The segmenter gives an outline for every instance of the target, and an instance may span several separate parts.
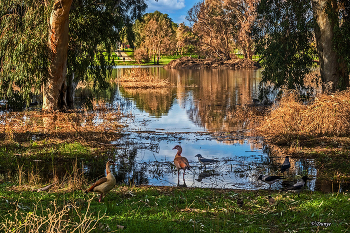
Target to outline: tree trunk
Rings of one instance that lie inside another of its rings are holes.
[[[66,100],[66,87],[67,63],[68,39],[69,23],[69,13],[71,6],[73,0],[56,0],[54,4],[50,19],[49,39],[48,43],[51,55],[51,64],[49,72],[50,72],[47,82],[44,84],[43,97],[43,110],[48,111],[52,111],[60,109],[67,105]]]
[[[333,32],[334,26],[332,24],[326,11],[327,3],[328,5],[329,0],[312,0],[312,5],[314,17],[317,24],[315,28],[315,32],[317,48],[320,64],[320,68],[321,78],[324,85],[324,89],[328,89],[333,92],[339,89],[345,89],[349,84],[349,78],[341,78],[344,74],[344,65],[339,63],[339,58],[336,52],[333,48]],[[333,12],[337,9],[332,8]]]
[[[73,109],[74,107],[74,95],[75,89],[77,85],[77,84],[74,80],[74,74],[71,74],[67,76],[67,85],[66,100],[67,106],[69,109]]]

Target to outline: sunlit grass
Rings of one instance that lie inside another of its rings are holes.
[[[15,192],[10,190],[4,184],[0,186],[0,193],[4,207],[0,212],[4,213],[2,220],[14,221],[14,216],[6,213],[11,210],[24,216],[28,215],[35,207],[39,200],[42,208],[55,212],[55,207],[49,204],[55,202],[57,207],[64,209],[67,204],[71,203],[78,207],[74,209],[81,215],[87,213],[91,214],[90,219],[97,219],[102,216],[93,232],[121,231],[120,226],[124,226],[123,232],[257,232],[286,232],[290,231],[299,232],[345,232],[349,230],[348,215],[350,210],[349,199],[349,194],[343,193],[326,194],[315,192],[306,191],[299,196],[283,192],[270,192],[265,190],[255,191],[221,190],[193,188],[155,187],[133,187],[121,186],[114,189],[107,195],[103,203],[99,203],[95,194],[84,195],[81,191],[68,192],[51,192],[47,193]],[[271,194],[277,201],[274,205],[270,206],[266,197]],[[331,223],[328,227],[316,227],[312,222]],[[243,207],[237,207],[237,198],[242,198],[244,202]],[[72,224],[79,224],[80,218],[72,218]],[[27,208],[19,208],[15,205],[23,206]],[[94,197],[90,204],[89,197]]]

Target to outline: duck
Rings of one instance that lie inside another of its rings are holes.
[[[271,190],[271,185],[281,179],[285,179],[284,178],[283,176],[266,176],[260,175],[258,178],[258,180],[260,180],[264,182],[269,184],[270,187],[269,187]]]
[[[106,177],[104,177],[98,180],[85,191],[85,193],[92,192],[96,192],[100,194],[99,202],[101,202],[104,196],[112,189],[113,189],[116,184],[116,180],[114,176],[111,171],[111,165],[115,164],[114,163],[113,161],[108,161],[106,164]]]
[[[298,193],[298,198],[300,193],[305,187],[305,185],[307,180],[312,180],[306,176],[303,176],[301,180],[302,181],[300,181],[293,185],[287,188],[288,191],[292,191],[293,192]]]
[[[289,160],[289,156],[286,156],[284,161],[282,165],[280,170],[282,173],[289,169],[291,166]]]
[[[179,184],[179,177],[180,169],[182,169],[184,170],[183,175],[183,180],[185,184],[185,173],[186,169],[190,169],[190,166],[188,161],[187,158],[186,158],[181,155],[182,151],[182,147],[180,145],[176,145],[173,149],[173,150],[175,149],[177,150],[177,154],[175,156],[174,160],[174,164],[177,169],[178,173],[178,186]]]
[[[194,156],[197,157],[198,157],[199,162],[206,167],[206,165],[213,164],[211,163],[219,162],[219,161],[214,159],[210,159],[204,158],[201,154],[197,154],[197,155]]]

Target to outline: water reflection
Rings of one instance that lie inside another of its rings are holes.
[[[112,141],[113,149],[107,153],[106,158],[78,160],[78,167],[84,167],[85,176],[90,180],[102,176],[107,158],[115,160],[116,165],[112,168],[118,184],[137,184],[177,186],[177,172],[173,164],[175,153],[172,148],[179,143],[183,149],[183,155],[189,160],[194,172],[186,171],[185,182],[188,187],[227,188],[256,190],[268,188],[268,185],[257,180],[259,175],[281,175],[278,171],[285,157],[283,154],[271,154],[260,138],[248,138],[238,132],[245,131],[245,119],[237,119],[235,114],[238,106],[251,103],[258,94],[258,86],[260,79],[260,72],[255,70],[246,70],[236,71],[227,69],[209,70],[165,70],[158,67],[148,69],[160,79],[168,79],[172,85],[167,88],[156,90],[141,90],[127,89],[117,85],[112,85],[106,90],[95,90],[91,88],[79,89],[76,93],[76,105],[81,106],[85,100],[94,97],[106,100],[111,106],[135,117],[124,120],[129,127],[125,128],[124,136],[116,141]],[[295,177],[306,175],[314,179],[307,183],[309,189],[325,191],[345,191],[349,189],[348,184],[337,184],[317,179],[319,173],[313,160],[291,158],[291,168],[284,175],[288,178],[283,182],[274,183],[272,189],[278,190],[290,183],[295,182]],[[55,173],[62,176],[68,172],[73,161],[54,160],[42,161],[38,166],[31,161],[27,160],[22,162],[28,169],[41,167],[40,175],[52,178],[54,173],[48,174],[43,171],[61,170],[61,174]],[[12,162],[5,165],[0,164],[0,175],[17,170],[17,157]],[[194,155],[200,154],[207,158],[216,159],[220,161],[203,168]],[[85,124],[99,124],[98,113],[95,118],[85,119]],[[115,69],[112,76],[116,78],[125,73],[127,69]]]
[[[196,70],[166,70],[158,67],[148,69],[160,79],[168,79],[172,85],[168,89],[152,90],[126,89],[122,88],[117,89],[114,99],[115,106],[125,98],[132,101],[134,105],[134,113],[141,118],[159,118],[149,123],[147,129],[162,129],[167,130],[168,126],[170,131],[181,128],[187,131],[231,131],[241,129],[243,123],[236,120],[234,114],[237,106],[252,103],[252,99],[257,97],[258,93],[258,86],[261,78],[260,71],[254,70],[244,70],[236,71],[228,69],[224,69],[208,70],[204,69]],[[113,74],[114,77],[119,77],[127,72],[125,69],[117,69]],[[173,127],[176,123],[177,127]]]
[[[181,144],[184,150],[183,156],[187,157],[194,169],[186,172],[186,186],[191,187],[252,189],[268,188],[267,184],[256,181],[259,175],[282,175],[277,173],[285,156],[281,154],[271,155],[260,138],[248,139],[242,134],[236,133],[245,130],[245,119],[237,119],[235,113],[239,106],[252,103],[252,99],[258,97],[258,86],[261,78],[259,70],[242,70],[238,71],[226,69],[207,70],[203,69],[195,70],[166,70],[159,67],[146,69],[160,79],[168,79],[171,84],[168,88],[156,90],[136,90],[115,85],[114,94],[109,99],[105,98],[111,105],[127,113],[132,113],[135,117],[128,123],[128,136],[112,143],[119,147],[124,144],[123,149],[116,149],[114,155],[120,164],[116,168],[115,173],[121,183],[177,186],[177,172],[173,165],[175,153],[171,150],[175,144]],[[320,189],[317,180],[318,173],[313,160],[291,160],[292,166],[286,175],[287,179],[283,182],[275,183],[272,188],[279,189],[288,184],[295,182],[295,177],[300,177],[306,174],[315,179],[308,182],[308,186],[311,190]],[[214,158],[221,161],[205,169],[201,168],[198,160],[194,156],[199,153],[208,158]],[[113,73],[113,78],[117,78],[126,73],[128,69],[116,69]]]

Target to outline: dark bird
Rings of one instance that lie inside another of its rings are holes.
[[[243,207],[244,202],[243,201],[243,200],[239,198],[237,201],[237,206],[239,207]]]
[[[301,181],[298,182],[292,186],[288,187],[287,190],[290,191],[298,193],[298,198],[300,193],[305,187],[305,185],[307,180],[312,180],[306,176],[303,176]]]
[[[269,187],[271,190],[271,185],[281,179],[285,179],[284,178],[283,176],[266,176],[260,175],[258,178],[258,180],[262,180],[263,182],[268,183],[270,187]]]
[[[110,166],[115,163],[112,161],[108,161],[106,164],[106,177],[104,177],[98,180],[89,188],[84,192],[86,193],[91,192],[95,192],[100,193],[99,203],[100,201],[101,203],[103,196],[104,196],[115,186],[116,182],[115,178],[111,171]]]
[[[268,196],[268,200],[270,205],[274,205],[276,201],[275,200],[272,196]]]
[[[280,170],[282,173],[289,169],[291,166],[289,160],[289,156],[286,156],[284,161],[282,165]]]
[[[194,157],[198,157],[199,162],[203,165],[204,165],[204,167],[209,164],[215,163],[216,162],[220,162],[217,160],[213,159],[209,159],[202,157],[202,155],[200,154],[198,154]]]
[[[174,164],[177,169],[178,173],[178,186],[179,184],[179,175],[180,169],[182,169],[184,170],[183,175],[183,180],[185,183],[185,177],[184,179],[186,169],[190,169],[190,166],[188,161],[186,157],[181,156],[182,151],[182,147],[180,145],[176,145],[173,149],[177,149],[177,154],[175,155]]]

